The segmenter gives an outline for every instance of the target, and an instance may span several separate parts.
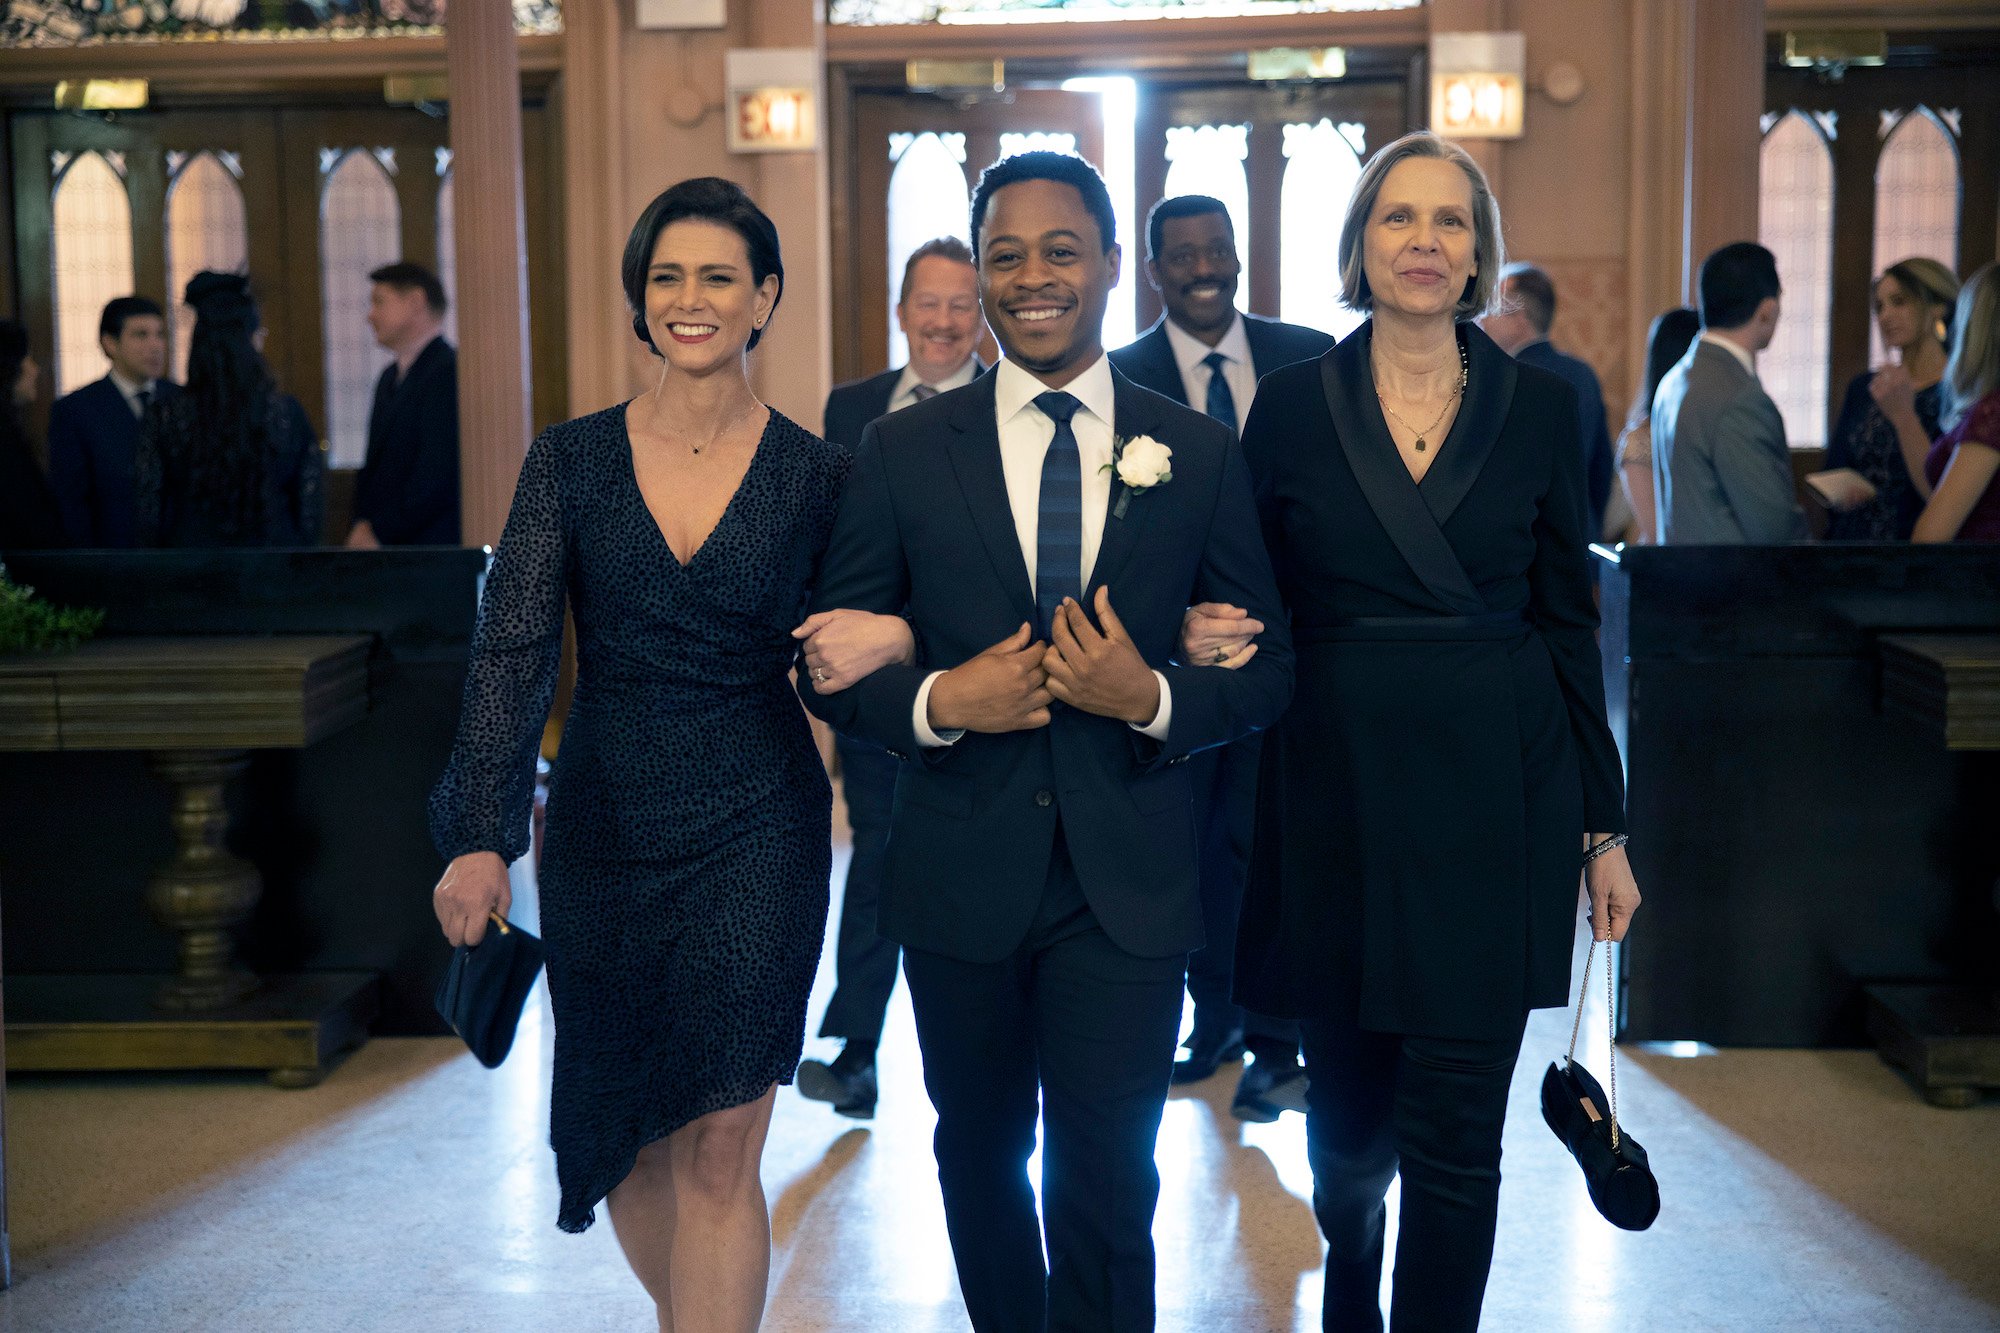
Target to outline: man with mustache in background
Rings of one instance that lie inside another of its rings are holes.
[[[1153,1329],[1155,1310],[1151,1226],[1160,1184],[1153,1154],[1170,1079],[1187,953],[1202,941],[1187,757],[1272,724],[1290,699],[1293,657],[1244,467],[1226,428],[1125,380],[1104,357],[1101,322],[1122,259],[1109,195],[1094,168],[1074,155],[1030,151],[988,167],[973,196],[972,228],[983,306],[1006,358],[972,384],[875,421],[863,434],[811,605],[909,614],[921,646],[919,664],[884,667],[842,691],[821,694],[801,669],[801,694],[823,721],[901,755],[879,926],[901,946],[937,1125],[934,1147],[960,1286],[976,1333]],[[1235,670],[1183,665],[1180,640],[1185,609],[1203,601],[1238,605],[1267,626]],[[1043,1129],[1042,1218],[1026,1173],[1039,1120]]]
[[[1242,268],[1230,216],[1222,201],[1205,195],[1181,195],[1157,202],[1148,216],[1148,280],[1161,297],[1165,313],[1144,335],[1111,355],[1112,364],[1133,381],[1207,414],[1236,432],[1247,417],[1259,378],[1282,366],[1317,358],[1336,340],[1319,330],[1239,312],[1236,303]],[[1189,958],[1187,989],[1194,1002],[1194,1025],[1173,1073],[1176,1085],[1199,1082],[1240,1061],[1247,1046],[1253,1061],[1238,1081],[1231,1108],[1237,1119],[1274,1122],[1285,1109],[1304,1113],[1306,1084],[1296,1023],[1248,1013],[1232,999],[1236,926],[1249,860],[1260,746],[1254,737],[1197,755],[1189,766],[1196,813],[1205,945]],[[1199,614],[1241,617],[1237,608],[1197,607]]]
[[[840,735],[836,740],[843,796],[852,835],[851,859],[844,886],[836,950],[836,990],[827,1005],[818,1036],[843,1040],[843,1051],[832,1061],[806,1060],[799,1067],[797,1087],[806,1098],[829,1103],[837,1113],[855,1119],[873,1119],[878,1095],[876,1058],[886,1011],[898,973],[900,949],[876,930],[897,762],[877,745]],[[834,388],[823,412],[825,439],[852,454],[871,421],[971,382],[983,368],[975,352],[984,331],[973,255],[965,242],[948,235],[921,244],[907,260],[896,315],[910,349],[906,366]]]

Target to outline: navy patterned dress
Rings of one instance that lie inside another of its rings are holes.
[[[795,1071],[828,909],[831,790],[789,677],[809,588],[827,542],[849,458],[773,410],[747,474],[712,534],[684,566],[668,546],[639,491],[622,406],[550,428],[530,449],[485,590],[452,760],[430,801],[433,838],[446,857],[487,849],[511,862],[528,851],[533,769],[557,675],[566,600],[577,626],[577,683],[552,781],[539,883],[556,1033],[550,1134],[562,1190],[558,1226],[579,1232],[592,1223],[594,1206],[629,1172],[639,1149],[705,1114],[750,1102]]]

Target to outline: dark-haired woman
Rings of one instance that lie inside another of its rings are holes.
[[[140,545],[172,547],[299,547],[319,544],[323,512],[323,459],[318,438],[297,399],[281,391],[261,353],[265,333],[247,277],[202,271],[189,282],[183,299],[195,312],[185,391],[148,409],[134,463]]]
[[[789,678],[799,624],[845,480],[847,456],[758,401],[746,363],[781,300],[783,271],[776,228],[736,185],[710,178],[679,183],[650,204],[629,238],[622,271],[636,335],[662,359],[657,384],[632,402],[551,428],[530,449],[485,592],[455,750],[431,802],[433,835],[450,863],[433,897],[447,939],[472,944],[510,900],[505,866],[527,850],[533,765],[556,677],[566,601],[576,620],[578,681],[551,790],[539,882],[556,1034],[551,1130],[561,1189],[559,1226],[580,1232],[604,1199],[626,1256],[674,1333],[753,1329],[762,1315],[770,1235],[758,1168],[777,1084],[790,1082],[801,1053],[806,1005],[828,914],[830,786]],[[911,632],[899,618],[849,616],[850,637],[870,640],[866,671],[912,654]]]
[[[1850,382],[1827,449],[1827,469],[1853,468],[1875,488],[1872,497],[1832,514],[1827,540],[1889,542],[1909,540],[1925,500],[1918,482],[1934,439],[1940,434],[1941,387],[1948,355],[1950,321],[1960,286],[1953,272],[1933,259],[1910,258],[1888,267],[1874,282],[1872,292],[1874,314],[1884,347],[1897,358],[1890,364],[1858,375]]]
[[[1682,358],[1701,332],[1698,312],[1679,306],[1656,317],[1648,332],[1645,378],[1631,408],[1616,451],[1622,487],[1630,509],[1633,527],[1632,544],[1654,544],[1658,541],[1650,421],[1653,400],[1666,373]]]
[[[63,545],[63,531],[53,490],[37,459],[21,420],[22,408],[35,399],[40,369],[29,353],[28,331],[13,319],[0,319],[0,550],[49,548]]]

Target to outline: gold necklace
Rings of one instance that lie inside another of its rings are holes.
[[[1461,344],[1459,351],[1461,372],[1457,382],[1438,415],[1427,429],[1419,430],[1392,407],[1388,403],[1380,388],[1379,379],[1373,380],[1378,396],[1378,403],[1384,411],[1416,436],[1415,450],[1422,453],[1428,448],[1428,436],[1439,426],[1466,389],[1469,379],[1469,356]]]

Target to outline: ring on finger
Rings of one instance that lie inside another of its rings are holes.
[[[1230,654],[1226,647],[1218,647],[1215,651],[1214,662],[1219,665],[1227,661]]]

